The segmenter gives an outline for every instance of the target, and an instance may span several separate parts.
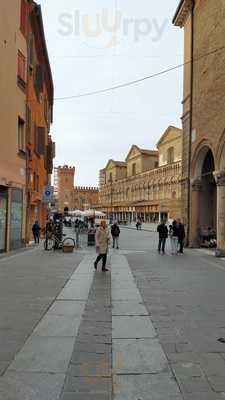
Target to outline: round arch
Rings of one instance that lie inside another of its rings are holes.
[[[193,179],[197,179],[201,177],[203,165],[208,152],[210,151],[213,157],[214,161],[214,168],[215,166],[215,157],[213,148],[210,143],[204,140],[205,141],[202,141],[195,151],[192,162],[191,173],[191,175]]]

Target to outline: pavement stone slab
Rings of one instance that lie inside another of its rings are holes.
[[[162,372],[168,369],[168,365],[167,360],[160,344],[157,339],[150,339],[147,338],[143,339],[113,339],[113,374],[134,374],[153,373],[157,373]]]
[[[140,316],[149,315],[149,314],[144,305],[145,304],[140,303],[136,301],[113,301],[112,304],[112,316],[126,316],[136,315]]]
[[[156,332],[149,317],[147,316],[112,316],[112,335],[113,339],[116,338],[156,338]]]
[[[64,388],[65,392],[77,392],[86,394],[87,393],[101,393],[105,394],[106,393],[110,393],[112,388],[112,383],[111,378],[95,377],[67,377],[67,378],[64,384]]]
[[[76,337],[80,324],[80,318],[78,317],[76,318],[68,316],[58,315],[47,314],[38,325],[34,331],[33,334],[34,336],[51,337],[72,337],[72,338]]]
[[[60,300],[62,301],[55,301],[51,307],[48,311],[48,314],[55,315],[62,315],[65,317],[67,316],[72,318],[73,317],[79,316],[83,314],[85,306],[85,301],[72,301],[68,300],[66,301]]]
[[[21,351],[17,355],[15,359],[10,366],[9,371],[34,372],[61,373],[65,373],[68,367],[69,360],[70,360],[73,349],[74,343],[74,337],[48,337],[32,336],[26,343]]]
[[[59,400],[62,387],[64,382],[65,376],[64,374],[52,374],[30,373],[26,373],[8,372],[5,376],[0,378],[0,400]]]
[[[86,300],[88,296],[89,292],[89,284],[88,286],[87,281],[85,285],[84,286],[83,282],[78,282],[75,280],[73,281],[68,283],[59,295],[57,299],[58,300]]]
[[[132,288],[134,289],[126,289],[114,288],[112,291],[112,297],[113,301],[122,301],[131,300],[136,301],[140,303],[142,302],[142,299],[140,294],[136,287]]]
[[[182,397],[177,385],[177,384],[172,376],[166,373],[162,373],[154,375],[114,375],[113,379],[114,395],[114,400],[134,400],[138,399],[145,400],[182,400]]]

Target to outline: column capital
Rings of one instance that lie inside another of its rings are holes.
[[[191,182],[192,191],[200,191],[202,188],[202,181],[200,179],[196,179]]]
[[[225,186],[225,170],[221,171],[216,171],[213,173],[217,186]]]

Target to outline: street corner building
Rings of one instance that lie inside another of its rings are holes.
[[[54,169],[54,186],[56,203],[56,207],[58,211],[63,212],[68,211],[79,210],[83,211],[89,209],[97,207],[99,202],[99,188],[95,187],[91,187],[75,186],[75,175],[76,171],[75,167],[64,165],[65,166],[60,166]]]
[[[52,160],[54,156],[54,144],[49,134],[53,111],[53,83],[45,40],[41,9],[35,2],[23,0],[0,1],[0,26],[1,48],[0,79],[0,184],[0,252],[16,249],[26,245],[31,237],[31,226],[36,218],[43,225],[46,214],[46,206],[42,202],[42,194],[45,186],[49,183],[52,170]]]
[[[225,89],[225,49],[224,45],[225,15],[224,0],[182,0],[179,4],[173,20],[174,25],[184,29],[184,74],[183,113],[182,117],[183,127],[182,202],[182,216],[187,225],[189,244],[193,247],[204,245],[207,236],[216,238],[217,246],[216,256],[225,256],[225,115],[224,111],[225,107],[224,97]]]
[[[130,150],[125,161],[119,161],[109,160],[105,168],[100,171],[100,195],[99,208],[106,213],[110,217],[119,221],[136,221],[138,217],[147,222],[157,222],[163,219],[173,219],[181,217],[181,174],[182,170],[181,166],[182,152],[182,130],[170,125],[161,138],[157,145],[157,150],[140,149],[137,145],[133,145]]]

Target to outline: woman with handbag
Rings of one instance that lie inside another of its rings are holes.
[[[96,250],[98,254],[96,261],[94,263],[94,267],[96,271],[97,269],[98,264],[101,259],[102,259],[102,271],[104,272],[109,270],[106,268],[107,258],[108,248],[110,243],[110,239],[109,232],[107,228],[106,221],[102,220],[100,226],[97,230],[96,235]]]

